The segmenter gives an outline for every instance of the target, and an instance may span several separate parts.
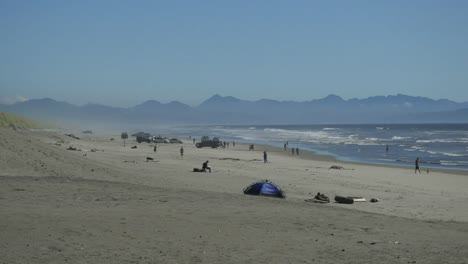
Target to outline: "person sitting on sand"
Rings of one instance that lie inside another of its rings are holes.
[[[203,163],[202,167],[202,171],[205,171],[205,173],[207,169],[211,174],[211,168],[212,167],[208,166],[209,161],[207,159],[207,161]]]

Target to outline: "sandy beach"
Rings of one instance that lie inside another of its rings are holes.
[[[0,129],[0,263],[340,263],[468,263],[468,171],[432,171],[415,174],[413,169],[338,162],[332,158],[304,152],[299,156],[292,156],[290,151],[266,146],[256,146],[255,151],[249,151],[247,145],[240,144],[226,149],[196,148],[188,138],[181,144],[158,144],[157,152],[153,152],[153,145],[129,139],[125,148],[119,135],[87,135],[75,133],[80,139],[75,139],[58,133],[7,129]],[[243,195],[242,190],[251,183],[265,179],[271,180],[283,189],[288,198],[282,199]],[[319,204],[304,201],[313,197],[318,191],[333,199],[335,195],[364,197],[367,201],[348,205],[335,203]],[[208,159],[213,173],[196,173],[191,171]],[[267,151],[269,163],[263,163],[263,151]],[[329,169],[332,165],[343,166],[341,170]],[[379,198],[379,203],[369,203],[370,198]],[[182,158],[179,151],[182,145],[185,151]],[[80,151],[67,150],[71,146]]]

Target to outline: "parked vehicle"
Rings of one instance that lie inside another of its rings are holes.
[[[172,143],[176,143],[180,144],[183,143],[180,139],[174,138],[173,138],[169,140],[171,144]]]
[[[141,136],[137,136],[136,139],[138,143],[144,142],[148,143],[152,143],[150,142],[152,141],[150,137]]]
[[[204,136],[201,138],[201,142],[199,142],[195,144],[197,148],[209,147],[213,148],[217,148],[221,146],[222,144],[221,140],[219,138],[215,137],[212,139],[206,136]]]
[[[170,143],[169,139],[161,137],[153,137],[153,142],[158,143]]]

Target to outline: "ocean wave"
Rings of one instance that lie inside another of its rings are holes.
[[[392,140],[404,140],[411,139],[411,137],[404,137],[398,136],[394,136],[393,135]]]
[[[464,166],[464,164],[461,164],[457,162],[440,162],[440,165],[449,166]]]
[[[419,149],[415,149],[409,148],[411,149],[404,149],[405,151],[414,152],[412,151],[416,151]]]
[[[372,142],[385,141],[385,139],[372,137],[368,137],[364,139],[370,141]]]
[[[428,153],[432,155],[439,155],[453,157],[465,157],[466,155],[454,153],[446,152],[441,152],[429,150],[426,150],[420,149],[420,151]]]
[[[456,157],[465,157],[466,155],[461,154],[449,153],[441,153],[442,155]]]
[[[238,136],[239,139],[246,140],[255,140],[256,138],[244,136]]]
[[[323,130],[337,130],[340,128],[331,128],[326,127],[326,128],[321,129]]]
[[[436,139],[420,140],[416,140],[416,143],[468,143],[468,139],[462,138],[459,138],[455,139]]]
[[[417,146],[413,146],[409,147],[412,149],[419,150],[425,149],[423,147]]]
[[[380,158],[382,159],[375,159],[377,160],[389,162],[393,162],[396,160],[392,159],[386,159]]]

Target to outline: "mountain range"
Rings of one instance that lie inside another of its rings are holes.
[[[340,124],[367,123],[468,123],[468,102],[459,103],[445,99],[434,100],[429,98],[399,95],[377,96],[360,99],[345,100],[336,95],[330,95],[325,98],[301,102],[291,101],[280,101],[265,99],[254,101],[243,100],[230,96],[214,95],[197,106],[191,106],[175,101],[168,103],[162,103],[155,100],[149,100],[130,108],[113,107],[97,104],[88,104],[80,106],[47,98],[43,99],[34,99],[9,105],[0,105],[0,111],[13,113],[40,120],[62,124],[131,124],[179,125],[224,124]]]

